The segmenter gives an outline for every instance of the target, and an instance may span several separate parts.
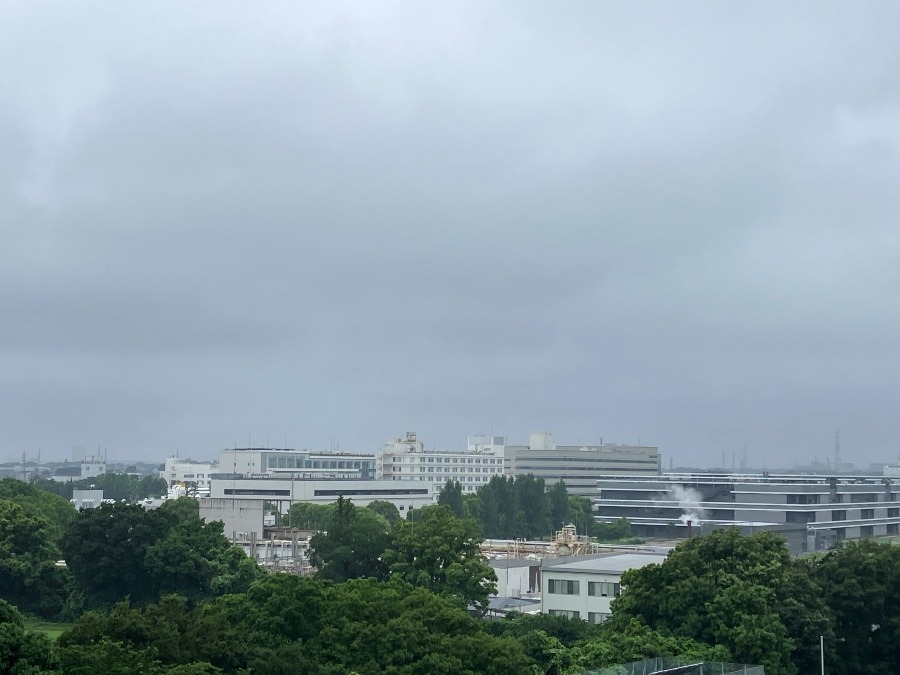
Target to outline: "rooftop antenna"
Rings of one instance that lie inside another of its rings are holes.
[[[835,471],[839,471],[841,462],[840,453],[840,431],[836,429],[835,434],[834,459],[834,467]]]

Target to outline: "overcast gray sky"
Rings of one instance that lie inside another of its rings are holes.
[[[0,456],[69,457],[71,446],[106,447],[111,458],[213,457],[220,448],[251,443],[370,451],[389,438],[415,429],[430,447],[460,448],[469,434],[493,432],[524,443],[530,431],[550,430],[561,443],[608,441],[659,445],[666,463],[719,464],[723,452],[778,466],[832,455],[835,429],[841,429],[843,458],[861,463],[897,460],[900,442],[900,6],[894,2],[726,3],[208,2],[202,3],[0,3]]]

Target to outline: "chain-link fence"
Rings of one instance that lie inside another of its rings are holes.
[[[716,662],[694,662],[681,659],[664,657],[650,659],[593,671],[587,671],[582,675],[765,675],[763,666]]]

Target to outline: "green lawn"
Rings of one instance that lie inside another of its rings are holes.
[[[46,634],[51,640],[55,641],[61,633],[69,629],[73,624],[69,623],[55,622],[50,622],[32,617],[25,617],[25,626],[27,630]]]

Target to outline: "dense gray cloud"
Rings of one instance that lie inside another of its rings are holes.
[[[27,453],[64,457],[71,445],[106,446],[111,457],[213,456],[219,448],[248,442],[370,450],[389,437],[414,429],[432,446],[458,448],[469,434],[495,432],[521,443],[532,430],[553,430],[561,442],[609,441],[654,443],[677,464],[717,462],[746,448],[752,462],[784,466],[830,455],[835,428],[843,431],[843,456],[860,464],[898,459],[900,424],[894,409],[900,393],[900,54],[900,11],[891,3],[722,5],[718,3],[533,3],[269,3],[262,9],[226,2],[143,5],[6,3],[0,17],[0,458]]]

